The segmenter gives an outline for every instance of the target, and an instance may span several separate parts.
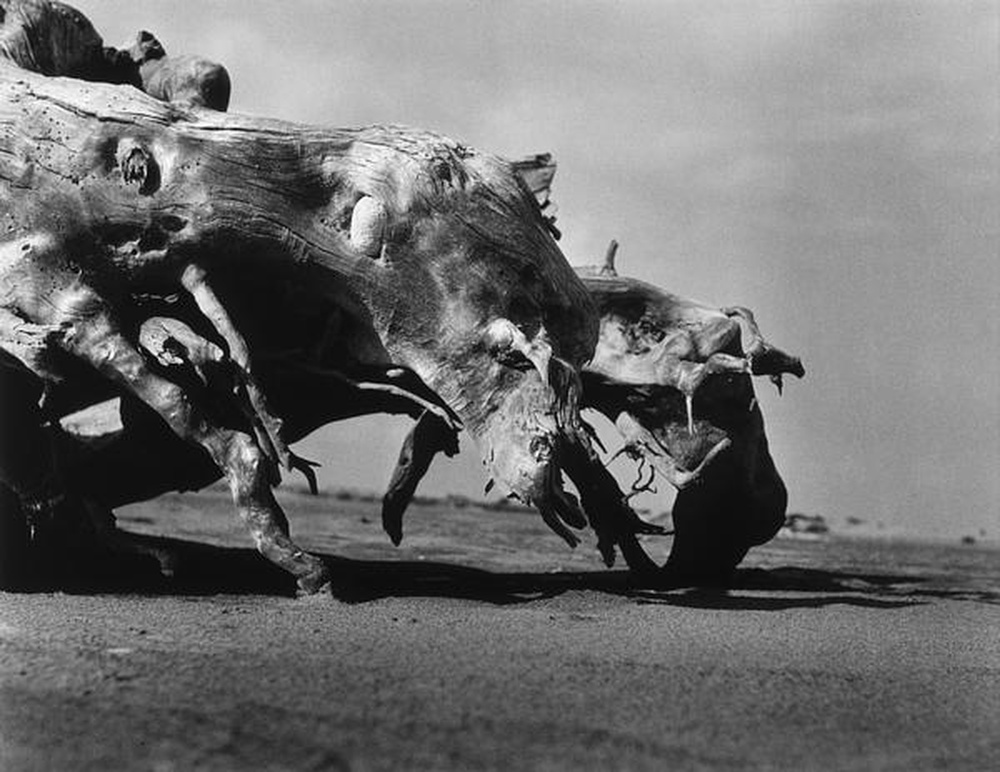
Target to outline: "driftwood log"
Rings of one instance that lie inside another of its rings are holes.
[[[754,396],[750,376],[767,375],[780,386],[782,373],[804,374],[800,361],[765,343],[750,312],[743,308],[719,309],[681,298],[635,279],[619,276],[609,262],[599,268],[577,268],[601,313],[601,334],[593,359],[583,367],[583,405],[600,411],[613,421],[626,442],[620,453],[638,462],[638,476],[631,493],[651,488],[655,477],[679,490],[673,511],[675,538],[667,565],[662,570],[648,559],[632,530],[606,533],[599,545],[610,565],[616,545],[644,583],[656,585],[713,581],[723,579],[752,545],[767,542],[784,522],[787,494],[768,450],[761,412]],[[64,465],[76,489],[109,508],[170,489],[195,489],[216,480],[220,473],[177,440],[158,422],[144,419],[145,413],[117,400],[63,418],[55,431]],[[402,515],[437,452],[457,452],[457,431],[430,411],[423,411],[407,437],[383,503],[383,525],[395,544],[402,540]],[[421,406],[387,400],[374,401],[345,382],[343,394],[307,394],[316,425],[331,414],[322,407],[331,402],[351,407],[354,411],[419,413]],[[590,466],[584,499],[613,513],[621,507],[621,494],[605,469]]]
[[[784,517],[784,488],[771,461],[749,375],[800,371],[801,364],[764,344],[748,311],[708,309],[604,269],[572,274],[554,241],[554,218],[545,212],[554,165],[546,155],[512,165],[439,136],[400,128],[332,130],[219,114],[228,99],[228,78],[218,66],[195,59],[169,60],[147,32],[126,53],[105,48],[83,19],[58,3],[2,1],[9,22],[15,9],[69,32],[27,39],[0,27],[0,52],[19,67],[0,65],[0,399],[5,436],[0,492],[9,510],[20,506],[33,529],[82,506],[100,516],[115,506],[173,489],[200,487],[223,474],[261,552],[296,575],[303,590],[313,591],[327,582],[326,568],[290,541],[287,521],[270,492],[282,466],[311,475],[310,464],[289,451],[289,443],[331,420],[373,412],[407,413],[416,419],[384,502],[383,523],[395,543],[402,537],[401,514],[435,453],[456,451],[456,431],[463,426],[477,439],[492,477],[512,495],[537,505],[546,522],[570,544],[589,521],[609,566],[619,546],[632,567],[651,579],[719,577],[737,564],[749,546],[769,538]],[[629,454],[682,490],[675,513],[677,537],[665,575],[648,561],[635,534],[662,530],[641,522],[593,450],[579,405],[597,408],[617,423]],[[120,426],[100,429],[90,412],[68,419],[67,413],[118,396]],[[582,502],[562,489],[561,471],[573,478]],[[59,54],[66,40],[79,40],[84,54]],[[74,79],[40,77],[23,67]]]
[[[592,352],[598,323],[590,297],[561,254],[538,205],[510,164],[439,136],[403,128],[325,129],[232,115],[153,99],[134,88],[41,75],[5,64],[0,67],[0,298],[7,368],[53,385],[50,412],[121,392],[151,408],[178,436],[200,448],[229,481],[237,508],[263,554],[295,575],[306,592],[328,581],[324,564],[296,546],[271,491],[280,467],[306,469],[287,443],[328,420],[401,401],[455,427],[460,423],[477,439],[495,482],[535,506],[564,539],[587,522],[575,498],[561,489],[560,457],[571,447],[588,463],[597,463],[579,418],[579,368]],[[14,463],[3,472],[29,509],[48,506],[62,495],[53,463],[18,480]],[[591,508],[590,520],[600,531],[618,533],[604,513]],[[338,390],[366,395],[345,404],[318,397]],[[37,413],[29,397],[8,409]],[[222,362],[212,361],[210,342],[228,354]],[[586,475],[585,464],[575,463],[568,471]]]

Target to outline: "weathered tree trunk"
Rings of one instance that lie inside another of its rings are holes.
[[[314,485],[310,464],[291,453],[287,444],[329,421],[370,412],[406,413],[420,420],[405,445],[382,512],[386,529],[398,542],[403,510],[435,452],[455,452],[455,432],[463,424],[479,441],[492,475],[512,494],[537,505],[545,521],[571,545],[589,517],[609,566],[619,546],[633,567],[658,577],[635,535],[663,530],[640,521],[591,447],[578,411],[581,400],[612,418],[627,441],[626,451],[681,489],[674,514],[678,532],[667,573],[712,578],[734,567],[751,544],[769,538],[784,516],[786,492],[770,457],[749,374],[802,373],[798,361],[765,344],[747,310],[708,308],[616,274],[611,263],[578,279],[557,250],[548,192],[556,165],[544,154],[512,165],[436,135],[401,128],[327,129],[218,113],[228,102],[229,77],[221,66],[196,58],[170,58],[148,32],[128,51],[107,48],[82,14],[52,0],[0,0],[0,58],[58,79],[0,63],[0,381],[6,390],[1,401],[0,504],[27,507],[32,530],[66,505],[67,486],[104,508],[226,475],[238,508],[262,552],[297,576],[302,589],[314,590],[327,580],[326,568],[290,541],[287,521],[270,492],[280,465],[301,470]],[[121,393],[124,429],[94,445],[54,447],[41,423]],[[587,518],[562,488],[560,468],[576,482]],[[44,410],[38,409],[39,378],[48,382]]]
[[[441,298],[433,273],[401,249],[411,246],[413,228],[423,227],[432,236],[436,207],[468,207],[468,228],[480,230],[494,245],[513,234],[511,222],[539,222],[506,165],[437,135],[397,128],[323,129],[202,110],[187,110],[147,97],[130,88],[39,77],[0,64],[0,215],[6,244],[42,231],[69,245],[82,271],[127,278],[127,292],[168,294],[177,290],[181,273],[190,257],[211,254],[211,267],[264,285],[278,274],[280,287],[320,282],[330,305],[349,312],[363,338],[352,344],[368,358],[375,357],[392,329],[392,317],[429,321],[433,314],[411,310]],[[563,329],[585,317],[589,300],[539,223],[521,235],[556,282],[582,309],[559,320]],[[588,355],[587,335],[569,336],[563,356],[579,361]],[[372,200],[370,216],[360,223],[354,206],[364,197]],[[473,187],[504,190],[474,202]],[[433,331],[426,329],[406,333],[405,343]],[[379,338],[363,337],[373,326]]]
[[[518,497],[538,504],[547,522],[566,537],[561,520],[580,525],[574,500],[562,493],[554,450],[560,443],[586,441],[578,423],[576,378],[549,376],[582,363],[591,353],[597,324],[589,296],[562,257],[533,197],[509,164],[439,136],[400,128],[324,129],[184,108],[154,100],[129,87],[42,77],[0,64],[0,306],[7,322],[0,340],[7,352],[44,379],[65,381],[64,392],[84,403],[123,389],[154,409],[176,434],[202,447],[228,478],[238,507],[264,553],[296,574],[307,590],[326,580],[326,570],[287,539],[287,522],[270,493],[278,462],[306,469],[285,447],[288,440],[336,417],[388,407],[418,415],[426,409],[454,427],[457,416],[481,443],[495,479]],[[237,397],[223,397],[225,378],[210,378],[212,344],[227,352]],[[338,383],[349,405],[323,400]]]

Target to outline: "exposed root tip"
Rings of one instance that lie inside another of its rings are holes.
[[[596,430],[589,422],[585,421],[581,418],[580,423],[591,441],[603,452],[607,454],[607,449],[601,440]]]
[[[599,539],[597,547],[604,563],[607,568],[612,568],[616,561],[616,554],[615,543],[613,540],[609,541],[603,539]]]
[[[641,534],[661,536],[672,535],[674,531],[658,525],[644,521],[640,519],[635,523],[634,533]]]
[[[548,506],[541,506],[539,509],[542,516],[543,520],[549,528],[567,543],[571,548],[575,548],[580,542],[579,538],[564,525],[554,509]]]
[[[321,466],[321,464],[298,456],[290,453],[289,458],[290,469],[299,471],[306,479],[311,495],[318,495],[318,484],[316,476],[313,469]]]
[[[403,537],[402,522],[402,518],[405,507],[405,501],[401,507],[391,494],[387,494],[383,498],[381,518],[383,529],[389,537],[393,545],[398,547],[401,543]]]
[[[578,529],[582,529],[586,527],[587,523],[586,517],[580,508],[579,502],[575,496],[563,490],[555,490],[553,497],[555,509],[557,514],[563,522],[572,527]]]

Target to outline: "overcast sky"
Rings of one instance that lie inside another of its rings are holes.
[[[1000,15],[997,2],[405,2],[177,2],[76,0],[110,44],[121,44],[142,28],[155,32],[170,53],[198,53],[226,64],[234,82],[231,110],[341,127],[391,121],[433,129],[503,156],[550,150],[560,163],[555,185],[564,253],[574,265],[597,261],[612,236],[620,241],[619,270],[673,291],[720,305],[749,305],[772,342],[802,356],[809,374],[779,398],[765,381],[758,384],[773,453],[790,489],[790,509],[818,513],[838,522],[852,515],[892,529],[927,535],[1000,534],[1000,188],[998,162]],[[324,483],[378,489],[385,484],[406,426],[405,420],[371,419],[336,426],[301,447],[324,462]],[[480,494],[484,478],[474,453],[436,468],[424,490]]]

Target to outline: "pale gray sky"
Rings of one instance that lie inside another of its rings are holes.
[[[1000,162],[1000,7],[995,1],[885,2],[325,2],[76,0],[110,44],[121,44],[142,27],[156,33],[170,53],[198,53],[225,63],[234,79],[232,110],[342,127],[392,121],[433,129],[509,157],[550,150],[560,163],[555,188],[563,248],[571,263],[593,262],[616,237],[621,271],[711,303],[749,305],[773,342],[803,357],[809,374],[778,398],[766,382],[759,385],[774,456],[790,488],[791,509],[820,513],[835,521],[853,516],[922,535],[1000,534]],[[386,481],[407,423],[399,420],[370,419],[335,426],[302,447],[323,462],[325,483],[379,489]],[[484,479],[474,453],[436,467],[424,490],[479,494]]]

